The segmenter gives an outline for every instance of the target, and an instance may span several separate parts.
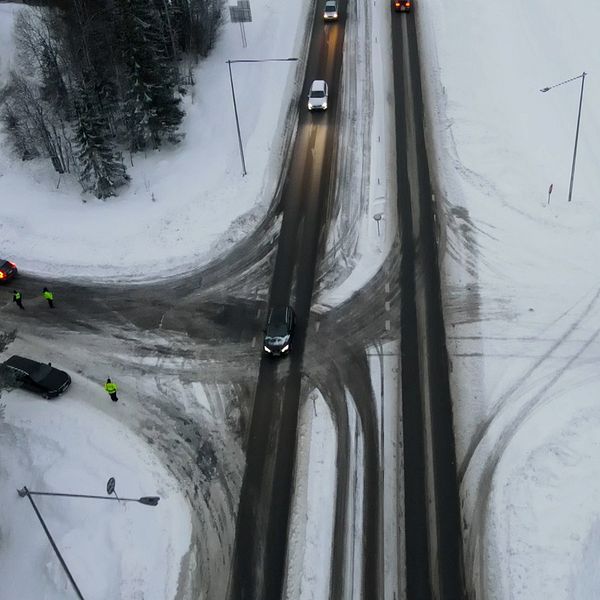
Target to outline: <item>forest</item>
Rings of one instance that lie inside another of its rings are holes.
[[[182,98],[194,83],[193,68],[196,62],[207,55],[214,46],[222,20],[223,0],[58,0],[38,3],[20,10],[15,20],[16,63],[5,86],[0,90],[0,121],[15,154],[22,160],[47,159],[57,173],[75,177],[85,191],[103,199],[117,195],[118,189],[129,181],[126,162],[132,164],[136,153],[154,151],[165,145],[176,144],[182,139],[181,126],[183,117]]]

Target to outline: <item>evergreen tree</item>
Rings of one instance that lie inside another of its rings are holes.
[[[147,146],[150,138],[149,117],[152,111],[151,100],[147,87],[142,78],[139,66],[134,61],[129,70],[128,85],[124,106],[124,119],[130,151],[133,152],[144,150]]]
[[[117,28],[116,42],[124,70],[124,89],[123,120],[125,127],[125,134],[130,151],[135,152],[145,149],[150,138],[149,117],[152,110],[150,91],[142,65],[150,60],[144,47],[145,41],[142,28],[142,24],[137,17],[134,3],[130,0],[117,0],[115,5]]]
[[[177,84],[177,68],[169,56],[170,41],[164,29],[160,13],[156,6],[146,0],[116,0],[116,7],[118,27],[117,42],[125,70],[126,90],[124,112],[124,120],[129,146],[132,151],[144,149],[150,140],[155,148],[160,145],[164,137],[172,141],[178,140],[176,132],[184,114],[179,107],[180,99],[174,95]]]
[[[220,25],[224,0],[48,0],[49,7],[21,11],[15,26],[22,85],[9,85],[3,92],[4,100],[0,118],[19,156],[26,158],[37,156],[50,159],[57,172],[65,173],[75,166],[83,186],[101,197],[109,197],[128,179],[117,144],[134,152],[180,140],[178,131],[183,117],[179,75],[180,61],[206,56],[213,45]]]
[[[85,190],[92,191],[99,198],[105,198],[116,195],[116,189],[127,182],[130,178],[127,174],[120,155],[114,152],[107,135],[108,129],[106,122],[98,111],[96,105],[90,101],[89,95],[85,89],[81,89],[76,107],[77,119],[76,123],[75,140],[77,148],[77,159],[80,171],[79,180]]]

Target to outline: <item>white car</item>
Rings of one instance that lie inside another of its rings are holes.
[[[328,88],[327,83],[323,80],[316,80],[312,83],[308,97],[308,108],[310,111],[317,110],[326,110],[328,101]]]
[[[337,0],[327,0],[325,4],[324,12],[323,16],[325,21],[336,21],[338,18]]]

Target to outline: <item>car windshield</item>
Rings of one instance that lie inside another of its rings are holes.
[[[285,323],[273,323],[268,325],[266,333],[268,337],[282,337],[288,335],[288,329]]]
[[[38,383],[42,382],[52,371],[52,367],[48,365],[41,365],[30,373],[30,377],[32,380]]]
[[[336,6],[335,3],[326,3],[325,8],[326,11],[334,11],[336,10]]]
[[[311,97],[316,98],[323,98],[325,95],[323,91],[319,90],[313,90],[311,93]]]

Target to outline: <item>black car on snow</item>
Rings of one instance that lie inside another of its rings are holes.
[[[0,283],[7,282],[14,278],[18,273],[17,267],[13,262],[0,258]]]
[[[290,349],[291,339],[295,326],[296,318],[293,309],[289,306],[277,306],[270,309],[268,315],[264,338],[263,348],[265,353],[272,356],[280,356],[286,354]]]
[[[71,378],[66,372],[52,367],[50,363],[46,364],[27,358],[16,355],[13,355],[1,365],[5,374],[14,384],[39,394],[45,398],[53,398],[58,396],[67,390],[71,383]]]

